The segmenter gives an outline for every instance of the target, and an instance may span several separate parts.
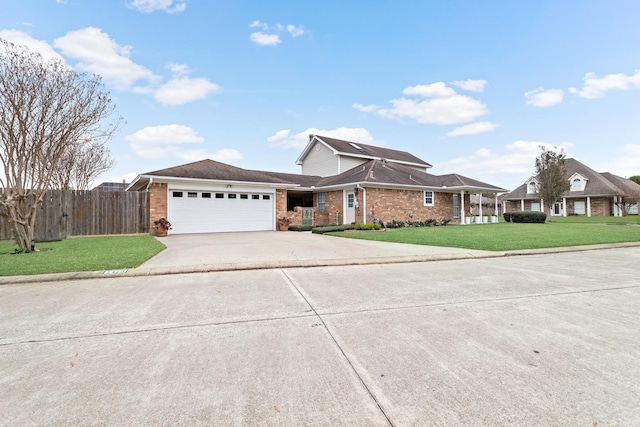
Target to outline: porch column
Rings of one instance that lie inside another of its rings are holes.
[[[587,206],[587,216],[590,217],[591,215],[591,203],[590,196],[587,196],[586,200]]]
[[[483,205],[482,201],[483,197],[482,194],[479,194],[479,211],[478,211],[481,223],[482,223],[482,218],[483,214],[482,205]]]
[[[497,216],[499,215],[498,200],[498,194],[496,193],[494,193],[494,215]]]
[[[567,215],[566,198],[567,197],[563,197],[563,216],[566,217]]]
[[[465,225],[466,224],[465,219],[465,209],[464,198],[465,192],[463,189],[460,194],[461,199],[460,208],[461,210],[460,215],[461,221],[461,225]]]
[[[363,224],[366,224],[367,222],[367,216],[366,197],[366,190],[365,188],[361,188],[363,204],[362,213],[363,211]]]
[[[524,199],[521,199],[521,211],[524,211]]]

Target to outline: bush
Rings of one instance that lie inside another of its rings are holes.
[[[545,223],[547,215],[543,212],[531,211],[517,211],[515,212],[507,212],[503,214],[505,222],[524,223]]]
[[[307,225],[291,225],[293,226],[289,226],[288,229],[290,231],[300,231],[298,232],[305,231],[311,231],[314,227],[315,226]]]
[[[382,226],[381,225],[380,223],[369,224],[368,222],[367,224],[361,223],[356,223],[354,227],[357,230],[380,230]]]
[[[321,234],[332,232],[343,231],[348,230],[352,230],[356,227],[352,224],[347,224],[345,225],[337,225],[323,226],[315,227],[312,229],[312,233]]]

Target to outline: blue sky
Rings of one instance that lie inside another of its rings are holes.
[[[383,1],[99,0],[16,0],[4,2],[0,23],[0,38],[28,46],[48,57],[58,57],[77,70],[101,74],[125,122],[108,146],[118,165],[98,181],[130,180],[137,174],[208,158],[245,168],[297,173],[296,159],[312,133],[408,151],[433,165],[431,174],[458,173],[512,190],[534,173],[534,161],[540,145],[554,146],[598,171],[627,176],[640,174],[640,31],[637,22],[640,11],[639,1],[469,1]]]

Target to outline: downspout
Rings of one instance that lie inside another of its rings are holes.
[[[148,191],[153,182],[153,178],[151,177],[147,186],[145,190],[146,191]]]

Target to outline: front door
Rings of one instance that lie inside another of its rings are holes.
[[[355,194],[352,192],[347,192],[346,195],[345,207],[344,220],[344,224],[350,224],[355,222]]]
[[[555,202],[552,209],[552,216],[559,216],[563,215],[563,203],[561,202]]]

